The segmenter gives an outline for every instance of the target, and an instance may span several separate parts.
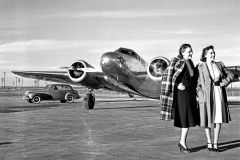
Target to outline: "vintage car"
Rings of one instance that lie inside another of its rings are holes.
[[[44,89],[36,90],[29,90],[24,93],[23,98],[23,99],[28,101],[29,103],[33,103],[37,104],[41,102],[43,100],[60,100],[60,102],[64,103],[68,102],[71,103],[75,100],[73,99],[79,99],[80,97],[77,91],[73,89],[70,85],[60,84],[49,84],[51,85],[47,85]]]

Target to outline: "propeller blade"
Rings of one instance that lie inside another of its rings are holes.
[[[76,70],[86,72],[102,72],[100,70],[93,68],[76,68]]]
[[[93,68],[77,68],[72,66],[68,67],[62,66],[55,66],[51,68],[54,69],[59,69],[72,70],[76,71],[89,72],[103,72],[101,70]]]
[[[55,66],[51,68],[54,69],[64,69],[69,70],[69,67],[63,66]]]

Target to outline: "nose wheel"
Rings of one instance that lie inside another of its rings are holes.
[[[95,95],[92,93],[91,93],[93,89],[89,92],[89,93],[84,96],[83,105],[87,110],[93,109],[95,104]]]

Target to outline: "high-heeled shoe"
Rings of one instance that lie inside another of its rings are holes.
[[[180,152],[188,153],[192,153],[191,152],[188,148],[184,148],[180,143],[178,145]]]
[[[220,150],[218,148],[218,144],[216,143],[213,144],[217,146],[216,149],[214,146],[212,151],[215,152],[220,152]]]
[[[213,151],[213,147],[212,143],[207,143],[207,147],[208,151]],[[208,144],[211,144],[212,147],[210,148],[209,149]]]

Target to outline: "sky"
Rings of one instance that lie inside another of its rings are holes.
[[[240,65],[240,0],[123,0],[0,0],[0,78],[2,79],[6,71],[6,85],[12,86],[16,76],[10,72],[13,70],[33,70],[37,71],[46,70],[51,70],[55,66],[69,66],[76,60],[84,60],[96,68],[100,68],[100,58],[103,53],[116,50],[121,47],[129,48],[133,50],[148,62],[155,57],[159,56],[163,56],[169,59],[177,55],[179,49],[182,44],[187,43],[191,45],[193,49],[193,60],[196,65],[199,61],[203,48],[209,45],[213,45],[216,53],[216,61],[222,61],[227,66]],[[34,85],[34,79],[24,79],[24,85]]]

